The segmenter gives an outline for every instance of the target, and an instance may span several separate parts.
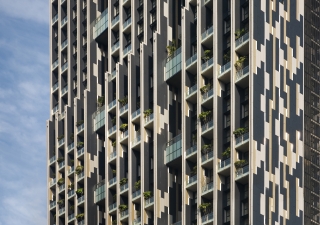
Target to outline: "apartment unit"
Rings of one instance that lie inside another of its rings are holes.
[[[318,42],[319,32],[314,24],[319,18],[319,1],[313,0],[138,0],[50,0],[50,59],[51,105],[50,118],[47,123],[48,197],[48,225],[110,225],[147,224],[166,225],[209,225],[319,224],[319,160],[318,148],[319,138],[317,133],[319,113]]]

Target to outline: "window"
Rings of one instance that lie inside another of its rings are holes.
[[[230,95],[230,83],[226,85],[226,96]]]
[[[242,7],[242,21],[248,18],[249,16],[249,5],[246,5],[248,6]]]
[[[226,115],[225,118],[224,128],[226,128],[230,126],[230,115]]]
[[[249,116],[249,104],[246,104],[242,106],[242,118],[244,118],[248,116]]]
[[[118,5],[114,7],[114,13],[115,17],[114,15],[115,18],[118,14],[119,16],[119,6]]]
[[[224,21],[224,33],[226,33],[230,31],[230,20],[226,20],[228,21]]]
[[[242,216],[247,215],[249,213],[248,202],[243,202],[242,205]]]
[[[226,200],[227,206],[230,206],[230,192],[228,192],[226,196]],[[229,221],[229,220],[228,219],[228,221]]]
[[[150,18],[151,22],[152,23],[156,21],[156,12],[152,12],[154,13],[151,13],[151,20]]]
[[[229,35],[226,39],[226,47],[229,48],[230,48],[231,44],[231,39]]]
[[[246,88],[244,91],[244,98],[245,102],[247,100],[249,100],[249,88]]]
[[[225,180],[226,185],[226,189],[229,190],[230,188],[230,177],[226,177]]]
[[[229,222],[230,220],[230,210],[225,210],[225,214],[224,212],[225,215],[224,222]]]
[[[244,198],[247,198],[249,195],[249,187],[247,183],[244,187]]]
[[[227,99],[226,102],[226,110],[229,111],[230,109],[230,99]]]

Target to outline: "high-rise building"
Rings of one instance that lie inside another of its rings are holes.
[[[319,176],[320,122],[319,30],[317,24],[320,20],[320,2],[315,0],[100,0],[50,0],[50,53],[51,111],[47,126],[48,182],[48,225],[136,225],[140,224],[171,225],[280,225],[320,224]]]

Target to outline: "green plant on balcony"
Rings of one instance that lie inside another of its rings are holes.
[[[59,141],[64,138],[64,135],[61,135],[57,137],[58,142]]]
[[[112,143],[112,147],[116,147],[116,141],[113,141]]]
[[[57,160],[58,163],[60,163],[64,161],[64,157],[59,157]]]
[[[84,122],[84,120],[79,120],[81,121],[76,122],[76,125],[77,127],[83,124]]]
[[[135,182],[135,186],[134,184],[136,190],[140,190],[141,186],[141,180],[139,180]]]
[[[193,145],[196,144],[197,140],[197,136],[198,135],[194,134],[192,136],[192,143]]]
[[[199,208],[202,213],[205,214],[209,212],[210,212],[211,208],[211,203],[203,203],[199,205]]]
[[[126,96],[122,99],[118,99],[119,102],[122,107],[126,105],[127,105],[128,101],[128,97]]]
[[[61,178],[57,181],[58,185],[61,185],[65,183],[65,182],[64,178]]]
[[[239,169],[248,164],[246,160],[239,160],[235,162],[234,161],[234,165],[236,169]]]
[[[70,138],[71,141],[74,141],[74,135],[75,134],[71,133],[69,138]]]
[[[225,63],[226,63],[230,62],[230,58],[231,60],[230,55],[230,50],[226,52],[223,56]]]
[[[116,170],[112,170],[112,174],[115,175],[116,175]]]
[[[84,166],[79,165],[79,166],[76,167],[75,172],[78,176],[84,169]]]
[[[210,111],[205,111],[199,114],[199,119],[200,119],[203,124],[204,122],[204,124],[208,122],[211,117],[211,113],[213,112]]]
[[[115,193],[113,196],[113,202],[116,202],[116,197],[117,197]]]
[[[122,178],[120,181],[120,186],[121,186],[127,183],[128,179],[126,178]]]
[[[246,59],[246,56],[243,56],[239,57],[239,58],[235,63],[234,65],[237,72],[242,70],[243,69],[243,65]]]
[[[201,58],[205,61],[207,61],[212,58],[212,51],[210,50],[205,50],[204,52],[204,56]]]
[[[146,200],[152,197],[152,192],[151,191],[147,191],[143,193],[144,199]]]
[[[246,33],[245,29],[239,29],[235,31],[235,40],[237,40]]]
[[[74,164],[74,160],[73,159],[71,160],[70,161],[72,165]]]
[[[197,174],[197,166],[194,166],[192,170],[191,171],[190,176],[193,176]]]
[[[248,132],[248,129],[246,128],[239,128],[237,129],[232,133],[235,135],[236,139],[237,138],[244,134]]]
[[[84,193],[84,189],[82,188],[78,188],[80,189],[77,189],[76,193],[78,196],[82,196]]]
[[[201,88],[200,89],[201,93],[204,94],[208,92],[210,89],[211,91],[211,87],[212,87],[210,83],[208,83],[208,84],[204,86]]]
[[[115,116],[111,119],[112,125],[114,125],[116,124],[116,116]]]
[[[77,220],[83,220],[84,218],[84,213],[80,213],[82,214],[78,214],[76,217]]]
[[[166,47],[169,59],[170,58],[174,55],[174,53],[177,49],[176,42],[177,41],[173,39],[172,42],[172,44],[167,46]]]
[[[99,96],[97,101],[98,107],[102,107],[105,103],[105,97],[103,96]]]
[[[119,208],[120,212],[126,211],[128,208],[128,206],[123,204],[118,206],[120,207]]]
[[[231,152],[230,147],[229,146],[223,153],[222,151],[222,157],[225,159],[230,158]]]
[[[81,142],[81,141],[77,143],[77,147],[80,148],[82,148],[84,146],[84,142]]]
[[[118,224],[117,223],[117,220],[113,220],[112,223],[114,225]]]
[[[74,205],[71,205],[69,208],[70,211],[73,212],[74,212]]]
[[[60,206],[64,204],[65,200],[66,199],[60,199],[61,200],[57,201],[57,204]]]
[[[206,145],[203,145],[201,149],[204,154],[205,154],[211,151],[212,149],[212,145],[210,144]]]
[[[127,130],[128,124],[125,123],[120,126],[120,131],[122,131],[123,132]]]
[[[153,110],[152,109],[148,109],[143,112],[144,114],[144,118],[148,117],[149,116],[153,113]]]

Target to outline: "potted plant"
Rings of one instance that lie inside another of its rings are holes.
[[[76,167],[75,171],[78,176],[84,169],[84,166],[79,165],[79,166]]]
[[[77,220],[83,220],[84,218],[84,213],[80,213],[82,214],[78,214],[76,217]]]
[[[123,132],[127,130],[128,124],[125,123],[120,126],[120,131],[122,131]]]
[[[70,211],[73,212],[74,212],[74,205],[71,205],[69,208]]]
[[[64,178],[61,178],[57,181],[58,185],[61,185],[65,183],[65,182]]]
[[[79,120],[81,121],[76,122],[76,125],[77,127],[83,124],[84,122],[84,120]]]
[[[116,175],[116,170],[112,170],[112,174],[115,175]]]
[[[77,147],[80,148],[82,148],[84,146],[84,142],[81,142],[81,141],[77,143]]]
[[[136,190],[140,190],[141,186],[141,180],[137,180],[139,181],[135,182],[135,188]]]
[[[210,211],[208,210],[211,209],[211,203],[203,203],[199,205],[199,208],[202,213],[205,214]]]
[[[208,60],[212,58],[212,51],[210,50],[205,50],[204,53],[204,57],[203,55],[202,59],[207,62]]]
[[[148,117],[149,116],[153,113],[153,110],[152,109],[148,109],[143,112],[144,114],[144,118]]]
[[[239,160],[235,162],[234,165],[236,169],[240,169],[241,168],[247,164],[247,161],[245,160]]]
[[[212,148],[212,145],[210,144],[208,145],[203,145],[201,149],[204,154],[208,153]]]
[[[58,142],[59,141],[64,138],[64,135],[61,135],[57,137]]]
[[[61,206],[63,205],[65,200],[63,199],[59,199],[61,200],[57,201],[57,203],[60,207]]]
[[[121,186],[127,183],[128,179],[126,178],[122,178],[120,181],[120,186]]]
[[[126,211],[128,208],[128,206],[123,204],[118,206],[120,207],[119,208],[120,212]]]
[[[230,147],[229,147],[222,153],[222,157],[225,159],[230,158],[231,152]]]
[[[76,193],[78,196],[82,196],[84,193],[84,189],[82,188],[78,188],[80,189],[77,189]]]
[[[206,123],[209,119],[211,115],[211,111],[205,111],[199,114],[199,119],[203,122],[201,123]]]
[[[70,138],[71,141],[74,141],[74,135],[75,134],[71,133],[69,138]]]
[[[201,93],[204,94],[208,92],[211,88],[211,84],[210,83],[206,85],[201,88],[200,89]]]
[[[235,31],[235,40],[239,39],[239,38],[245,34],[245,29],[239,29]]]
[[[197,166],[194,166],[190,174],[190,176],[193,176],[197,174]]]
[[[147,191],[143,193],[144,197],[145,201],[146,200],[152,197],[152,192],[151,191]]]
[[[245,128],[239,128],[237,129],[232,133],[235,135],[236,139],[237,138],[244,134],[248,132],[249,131]]]
[[[237,72],[243,69],[243,63],[245,62],[246,58],[246,56],[243,56],[239,57],[239,58],[235,63],[234,65]]]
[[[172,43],[173,44],[166,46],[166,47],[169,59],[170,58],[174,55],[174,53],[177,49],[176,42],[173,38]]]
[[[114,225],[118,224],[117,223],[117,220],[113,220],[112,223]]]
[[[58,163],[60,163],[64,161],[64,157],[59,157],[57,160]]]
[[[118,100],[122,107],[126,105],[127,105],[128,101],[128,97],[126,96],[122,99],[118,99]]]
[[[97,101],[98,107],[102,107],[105,103],[105,97],[103,96],[99,97],[101,96],[99,96]]]
[[[230,50],[224,54],[223,57],[225,61],[225,63],[231,62],[230,61]]]
[[[115,141],[113,142],[112,143],[112,147],[116,147],[116,141]]]

